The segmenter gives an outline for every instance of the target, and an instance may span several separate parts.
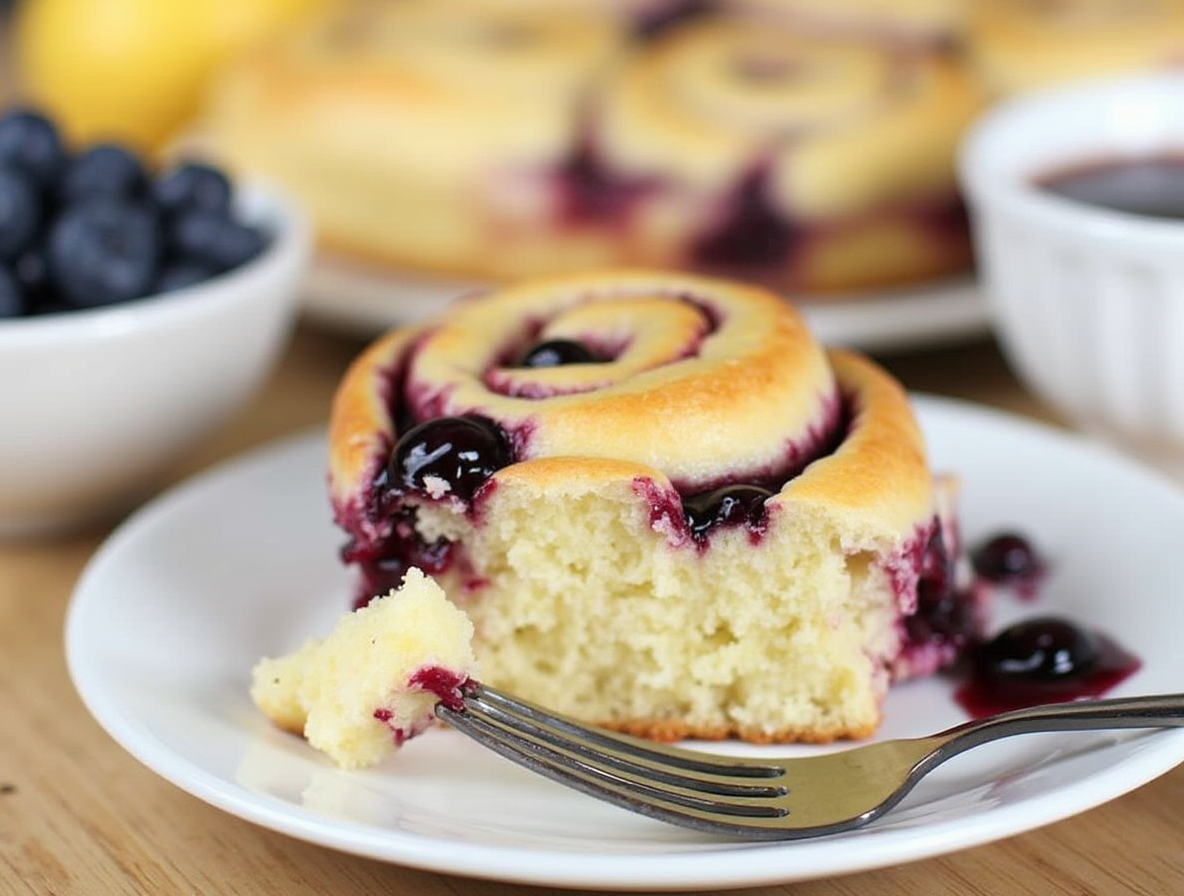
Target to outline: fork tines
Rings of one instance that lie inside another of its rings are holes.
[[[761,782],[784,775],[781,765],[738,757],[708,756],[584,725],[478,683],[464,691],[464,707],[461,712],[438,704],[436,715],[473,739],[521,765],[588,794],[646,815],[711,832],[735,833],[748,822],[771,821],[788,813],[779,802],[788,792],[780,781]]]

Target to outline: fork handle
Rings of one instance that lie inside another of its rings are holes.
[[[1163,694],[1145,696],[1076,701],[1038,706],[1002,713],[966,723],[947,730],[936,737],[943,742],[939,749],[943,760],[980,744],[1004,737],[1026,733],[1134,728],[1184,727],[1184,694]]]

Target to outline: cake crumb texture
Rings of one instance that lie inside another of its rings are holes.
[[[376,764],[407,739],[423,731],[434,721],[434,706],[444,696],[417,684],[424,670],[438,669],[451,674],[431,676],[432,680],[454,680],[457,688],[474,675],[476,664],[472,648],[473,626],[466,614],[453,605],[439,586],[417,569],[410,569],[399,588],[342,617],[326,638],[311,638],[295,652],[279,658],[263,658],[253,669],[251,691],[252,700],[279,727],[304,735],[308,742],[344,768],[360,768]]]

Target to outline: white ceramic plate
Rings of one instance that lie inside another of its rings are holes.
[[[449,730],[433,729],[374,770],[341,772],[297,738],[274,730],[253,708],[247,695],[248,671],[260,655],[293,649],[310,633],[325,631],[348,603],[349,583],[335,556],[341,537],[331,525],[323,488],[324,444],[319,432],[269,448],[183,485],[136,514],[99,550],[80,581],[67,618],[67,654],[74,681],[89,709],[113,737],[142,762],[186,791],[235,815],[306,840],[358,854],[442,872],[545,885],[634,890],[736,887],[804,879],[900,863],[1002,838],[1083,811],[1160,775],[1184,758],[1184,731],[1025,736],[972,751],[941,767],[882,821],[854,832],[798,842],[759,844],[720,841],[634,815],[537,778]],[[964,530],[972,541],[1003,527],[1020,527],[1036,538],[1055,568],[1038,606],[1003,605],[998,623],[1019,613],[1056,612],[1096,625],[1139,654],[1145,666],[1114,693],[1177,691],[1184,676],[1184,654],[1177,648],[1184,615],[1178,584],[1184,577],[1184,497],[1161,479],[1093,445],[1004,415],[925,397],[917,401],[937,466],[962,474]],[[963,720],[947,680],[933,679],[899,687],[889,696],[881,737],[924,733]]]
[[[987,313],[974,279],[966,277],[924,286],[838,296],[822,301],[802,297],[796,301],[807,317],[813,333],[827,345],[843,345],[867,351],[889,351],[918,348],[973,338],[989,331]],[[480,284],[416,278],[321,257],[308,273],[303,292],[303,308],[312,322],[354,335],[370,337],[398,324],[416,322],[439,312],[457,297],[482,288]]]

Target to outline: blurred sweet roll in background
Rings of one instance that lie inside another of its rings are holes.
[[[408,270],[495,281],[600,265],[627,263],[727,273],[786,289],[822,292],[928,278],[966,268],[971,254],[952,169],[956,141],[981,104],[979,91],[942,40],[900,40],[898,33],[946,34],[950,27],[903,16],[898,26],[880,26],[870,11],[867,27],[808,26],[805,17],[759,8],[770,4],[542,3],[402,0],[340,7],[263,46],[222,73],[199,128],[204,140],[234,165],[278,179],[308,204],[319,224],[323,245],[335,253]]]

